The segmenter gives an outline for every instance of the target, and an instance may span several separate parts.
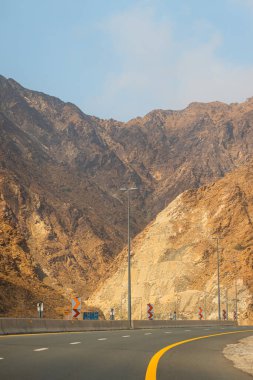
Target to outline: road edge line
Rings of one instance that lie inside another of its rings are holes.
[[[189,339],[177,342],[163,348],[154,354],[149,363],[146,371],[145,380],[156,380],[157,366],[158,368],[159,361],[164,354],[171,349],[180,345],[194,341],[208,338],[225,335],[241,333],[249,332],[253,332],[252,328],[249,330],[243,330],[228,332],[220,333],[209,335],[202,336]]]

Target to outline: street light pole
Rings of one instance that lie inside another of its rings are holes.
[[[228,289],[226,289],[226,320],[230,319],[228,317],[229,310],[228,299]]]
[[[236,320],[238,320],[238,298],[237,293],[238,295],[237,284],[237,267],[236,263],[237,263],[235,259],[233,260],[232,261],[234,265],[235,275],[235,312]]]
[[[122,188],[119,190],[127,192],[128,200],[128,320],[130,325],[130,329],[132,326],[132,321],[131,302],[131,245],[130,226],[130,191],[137,190],[137,188],[136,187],[133,187],[129,188]]]
[[[237,322],[238,320],[238,298],[237,293],[238,295],[237,286],[237,280],[235,277],[235,312]]]
[[[218,320],[221,320],[221,311],[220,294],[220,262],[219,245],[219,240],[222,239],[218,236],[213,238],[213,239],[217,240],[217,275],[218,293]]]

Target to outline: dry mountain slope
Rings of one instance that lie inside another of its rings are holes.
[[[239,317],[241,323],[253,323],[253,164],[239,168],[218,181],[197,190],[189,190],[180,195],[166,208],[133,240],[132,276],[133,319],[146,318],[146,306],[149,302],[154,304],[155,318],[166,318],[176,310],[179,317],[198,319],[198,307],[206,305],[205,311],[207,318],[217,318],[217,257],[216,242],[213,237],[220,235],[220,259],[221,303],[222,309],[226,309],[226,291],[228,296],[229,312],[229,317],[233,318],[235,291],[235,280],[238,288],[238,299]],[[107,316],[111,307],[115,308],[117,318],[127,318],[127,253],[124,249],[118,258],[116,273],[102,285],[98,291],[90,298],[90,304],[99,306]]]
[[[12,293],[17,300],[22,299],[15,290],[19,280],[33,293],[33,288],[28,280],[30,272],[37,285],[37,294],[47,286],[56,298],[64,296],[67,304],[70,295],[81,295],[84,299],[96,288],[99,281],[103,282],[116,268],[113,264],[115,258],[125,244],[127,223],[126,196],[119,191],[121,185],[135,185],[140,189],[132,194],[132,205],[135,211],[132,216],[133,235],[139,232],[169,202],[186,189],[198,187],[223,175],[239,164],[248,161],[253,152],[253,99],[241,104],[228,105],[220,103],[201,104],[195,103],[181,111],[154,111],[142,118],[137,118],[126,123],[109,120],[101,120],[95,117],[86,115],[75,106],[45,94],[25,89],[13,80],[0,77],[0,195],[3,207],[0,255],[0,274],[6,294]],[[4,296],[2,314],[8,314],[12,307],[11,299]],[[19,236],[23,243],[17,247],[13,242],[13,236]],[[47,309],[55,309],[54,303],[49,303]],[[6,284],[6,277],[11,285]]]

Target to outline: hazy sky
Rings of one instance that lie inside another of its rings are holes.
[[[141,116],[155,108],[172,109],[181,109],[193,101],[207,101],[218,100],[228,102],[240,102],[253,95],[253,0],[75,0],[0,0],[0,74],[13,78],[26,87],[53,95],[76,104],[86,113],[95,115],[99,117],[126,120],[136,116]]]

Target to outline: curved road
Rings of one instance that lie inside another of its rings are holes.
[[[233,327],[189,327],[185,328],[175,328],[144,330],[91,332],[26,335],[10,336],[0,336],[0,380],[8,380],[62,380],[66,379],[81,380],[146,380],[163,380],[167,379],[180,380],[189,380],[193,379],[214,380],[249,380],[253,377],[248,375],[233,367],[231,362],[223,357],[222,350],[227,344],[235,343],[241,338],[253,335],[253,328]],[[147,369],[152,358],[156,352],[177,342],[203,336],[235,331],[241,331],[235,334],[221,335],[193,341],[175,347],[164,353],[157,363],[157,375],[148,375]]]

